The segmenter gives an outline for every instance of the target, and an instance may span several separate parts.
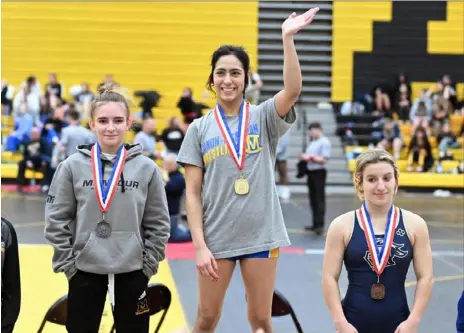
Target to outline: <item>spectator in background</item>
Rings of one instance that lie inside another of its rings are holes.
[[[13,226],[9,221],[2,217],[1,220],[1,300],[1,333],[12,333],[20,312],[21,304],[21,290],[20,267],[17,235]]]
[[[412,137],[408,150],[408,172],[414,171],[414,165],[416,165],[415,172],[426,172],[433,166],[434,162],[431,146],[427,136],[427,133],[425,129],[421,127],[417,128]]]
[[[433,101],[432,106],[432,119],[433,132],[436,137],[440,133],[442,128],[445,123],[449,121],[449,117],[453,112],[453,106],[445,96],[440,96]]]
[[[57,77],[55,73],[49,73],[48,77],[49,81],[45,86],[45,96],[47,96],[52,95],[56,97],[60,100],[63,100],[62,95],[62,85],[58,82]]]
[[[60,143],[60,149],[63,155],[63,159],[65,159],[73,154],[77,152],[77,146],[80,145],[91,144],[96,142],[96,137],[91,131],[84,127],[80,125],[80,116],[79,112],[75,110],[68,111],[67,118],[68,126],[63,129],[61,138]]]
[[[177,107],[180,108],[181,113],[184,117],[184,123],[186,124],[190,124],[194,121],[193,120],[197,118],[197,115],[195,102],[193,99],[193,92],[191,88],[190,87],[186,87],[183,91],[181,96],[177,104]]]
[[[180,108],[181,112],[184,117],[184,124],[187,126],[184,130],[192,123],[194,119],[200,118],[202,115],[202,110],[210,107],[202,103],[197,103],[193,98],[193,93],[192,88],[188,87],[183,90],[181,97],[177,103],[177,107]],[[204,98],[208,95],[206,90],[202,97]]]
[[[415,129],[418,127],[428,128],[432,117],[432,101],[430,97],[427,93],[427,90],[423,89],[420,91],[420,95],[413,103],[410,112],[409,117],[412,124],[412,132],[415,132]]]
[[[249,76],[249,83],[245,92],[245,99],[251,104],[255,105],[259,103],[260,97],[260,93],[263,86],[263,83],[259,74],[255,72],[252,72]]]
[[[404,122],[409,120],[409,116],[411,104],[410,101],[410,97],[408,94],[408,89],[406,84],[402,84],[399,88],[396,95],[395,96],[395,103],[394,107],[396,114],[397,112],[398,117],[401,122]]]
[[[75,89],[74,95],[74,99],[76,103],[82,105],[86,103],[90,103],[95,96],[90,90],[88,84],[84,82],[79,86],[77,86],[73,89]]]
[[[88,83],[84,82],[78,85],[72,85],[69,90],[69,92],[72,97],[76,110],[80,112],[81,116],[81,119],[89,119],[90,115],[89,113],[90,107],[91,102],[95,96],[93,92],[90,89]]]
[[[310,141],[305,153],[299,158],[302,160],[307,161],[307,183],[309,194],[309,199],[313,217],[313,225],[305,227],[306,230],[313,231],[320,236],[323,233],[326,209],[325,198],[325,190],[327,174],[326,164],[331,154],[331,145],[329,139],[323,135],[322,127],[320,123],[313,123],[308,126]]]
[[[164,129],[162,133],[161,138],[167,150],[167,153],[171,153],[178,154],[185,135],[180,126],[180,121],[178,117],[172,117],[169,121],[168,127]]]
[[[167,174],[165,188],[168,204],[171,226],[171,232],[169,242],[187,242],[192,240],[190,232],[185,226],[179,223],[180,213],[180,203],[185,191],[186,186],[184,177],[178,169],[178,166],[176,161],[177,155],[170,153],[165,156],[163,163],[163,168]]]
[[[458,103],[456,91],[456,85],[452,80],[450,76],[450,75],[445,74],[442,78],[443,90],[443,94],[446,99],[450,102],[453,108],[454,109],[452,110],[457,109],[459,103]]]
[[[54,118],[56,105],[52,106],[50,98],[50,96],[46,97],[45,95],[40,97],[40,111],[39,115],[40,119],[40,122],[43,123],[48,119],[50,119]]]
[[[20,88],[27,86],[29,87],[30,92],[38,96],[40,96],[42,93],[40,84],[35,76],[32,75],[28,77],[27,78],[20,86]]]
[[[102,82],[98,85],[97,90],[100,91],[103,86],[106,85],[108,86],[113,85],[119,85],[114,79],[112,74],[106,74],[103,82]]]
[[[385,150],[393,150],[393,154],[396,161],[400,158],[401,149],[403,145],[403,140],[401,136],[401,132],[399,126],[395,122],[390,119],[386,118],[384,121],[381,141],[378,143],[377,148]]]
[[[411,101],[412,90],[410,82],[407,76],[404,72],[400,72],[398,76],[395,84],[394,93],[392,97],[396,99],[395,97],[400,94],[406,92],[407,98],[410,103]]]
[[[13,101],[13,116],[16,116],[18,114],[20,106],[25,103],[27,107],[27,111],[32,117],[34,124],[37,125],[40,123],[39,115],[40,113],[40,90],[37,94],[37,82],[35,77],[29,77],[26,82],[21,88],[16,95]]]
[[[44,176],[42,180],[42,184],[41,189],[42,192],[47,192],[52,181],[55,169],[51,167],[52,163],[53,154],[54,148],[59,142],[59,136],[55,128],[55,123],[52,119],[48,119],[41,131],[40,148],[40,158],[42,161],[42,171]]]
[[[9,115],[11,112],[13,104],[13,100],[15,88],[11,85],[5,80],[1,80],[1,102],[3,109],[3,113],[1,114]]]
[[[26,103],[22,103],[19,107],[18,112],[14,120],[14,125],[15,129],[7,138],[6,146],[5,151],[16,152],[21,144],[26,144],[29,142],[33,126],[34,126],[32,117],[27,111],[27,107]]]
[[[156,151],[156,141],[155,124],[155,120],[152,118],[148,118],[143,120],[142,130],[136,134],[134,140],[134,144],[140,144],[142,147],[142,153],[146,156],[152,159],[157,159],[162,158],[162,154]]]
[[[382,88],[378,87],[377,87],[374,92],[375,109],[373,112],[374,115],[384,115],[382,116],[392,117],[391,110],[391,104],[390,99],[388,95]]]
[[[18,172],[17,176],[18,184],[18,191],[22,193],[25,182],[25,175],[26,169],[32,169],[36,171],[42,171],[45,176],[48,170],[48,166],[47,159],[42,158],[47,156],[49,145],[45,137],[41,135],[40,128],[34,127],[31,132],[31,139],[25,146],[23,156],[23,160],[19,162],[18,167]],[[43,180],[43,185],[48,185],[47,181]]]
[[[439,148],[440,154],[445,153],[447,149],[454,148],[459,148],[460,144],[457,140],[456,136],[452,131],[449,123],[445,123],[441,129],[441,131],[437,137],[438,146]]]

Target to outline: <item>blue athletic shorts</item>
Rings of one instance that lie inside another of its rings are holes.
[[[243,259],[254,258],[278,258],[279,256],[279,250],[278,248],[270,250],[254,253],[227,258],[229,260],[234,261]]]

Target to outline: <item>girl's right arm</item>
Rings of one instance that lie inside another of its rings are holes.
[[[205,243],[203,229],[203,208],[201,194],[202,190],[204,167],[203,155],[201,147],[202,139],[198,129],[200,120],[195,120],[188,128],[184,138],[176,161],[185,168],[186,196],[186,204],[187,218],[196,254],[196,265],[198,270],[203,276],[218,280],[217,272],[218,268],[215,260]]]
[[[76,214],[76,200],[72,180],[72,176],[67,163],[64,161],[58,165],[51,184],[46,201],[45,210],[45,219],[46,223],[45,230],[45,239],[54,247],[54,253],[52,261],[54,272],[64,272],[69,280],[77,271],[74,264],[74,260],[72,238],[72,229],[70,225],[74,219]]]
[[[324,253],[322,280],[322,287],[325,300],[330,311],[338,332],[357,332],[347,321],[342,308],[339,288],[338,283],[342,266],[345,247],[345,241],[344,239],[346,223],[345,215],[343,215],[338,217],[333,221],[328,229]]]
[[[196,253],[196,261],[197,268],[202,275],[211,277],[213,279],[218,279],[217,271],[218,267],[216,261],[207,247],[204,239],[203,226],[203,217],[201,197],[201,192],[203,180],[203,169],[197,166],[186,164],[185,167],[186,191],[186,208],[188,219],[188,223]]]

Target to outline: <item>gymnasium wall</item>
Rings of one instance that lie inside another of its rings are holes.
[[[370,92],[375,84],[394,84],[398,72],[405,71],[412,82],[413,96],[417,96],[421,88],[428,88],[445,74],[450,74],[455,82],[461,83],[458,87],[458,95],[464,96],[464,2],[393,1],[371,2],[357,2],[335,1],[333,7],[332,100],[338,102],[350,100],[355,92]]]
[[[184,87],[189,86],[193,88],[195,98],[200,98],[210,71],[210,58],[213,51],[222,44],[239,44],[245,46],[251,58],[251,66],[257,68],[258,2],[220,2],[216,3],[174,2],[81,2],[2,2],[2,77],[15,85],[21,84],[28,75],[35,74],[43,86],[47,81],[47,73],[56,72],[61,83],[68,89],[71,85],[89,82],[93,91],[106,74],[113,74],[115,80],[131,90],[146,89],[159,91],[163,96],[157,115],[165,113],[167,117],[177,112],[176,103]]]

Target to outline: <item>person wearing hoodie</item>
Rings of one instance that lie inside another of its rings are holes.
[[[55,273],[63,272],[68,280],[68,302],[66,327],[68,333],[98,333],[107,293],[109,291],[116,331],[120,333],[149,333],[149,308],[146,291],[149,280],[157,272],[159,264],[165,257],[166,244],[170,235],[170,223],[168,206],[161,172],[155,162],[142,154],[142,146],[124,144],[124,137],[132,122],[127,100],[117,86],[112,84],[100,87],[100,94],[92,101],[90,109],[90,126],[98,141],[93,145],[80,145],[77,152],[58,165],[46,200],[45,213],[45,239],[55,248],[52,262]]]

